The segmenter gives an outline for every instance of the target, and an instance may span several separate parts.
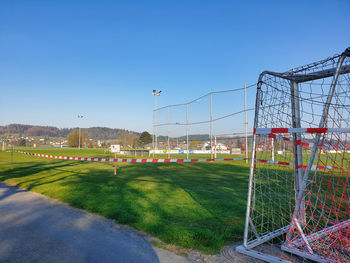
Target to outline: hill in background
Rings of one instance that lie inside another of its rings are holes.
[[[4,126],[0,126],[0,135],[4,135],[8,134],[12,135],[16,135],[19,137],[26,136],[41,137],[66,138],[69,133],[78,128],[59,128],[51,126],[23,125],[25,124],[11,124]],[[121,139],[126,136],[130,135],[134,137],[139,137],[141,133],[118,128],[98,127],[92,127],[90,128],[82,128],[81,131],[87,132],[89,137],[94,140],[112,140]],[[209,140],[209,134],[189,134],[189,140],[194,140],[205,141]],[[157,140],[160,142],[167,142],[167,136],[160,135]],[[181,136],[177,138],[172,137],[172,139],[177,139],[180,141],[185,141],[187,136]]]
[[[22,136],[34,136],[32,137],[40,136],[49,137],[66,138],[68,134],[74,130],[79,128],[63,128],[61,129],[56,127],[50,126],[22,125],[24,124],[11,124],[4,126],[0,126],[0,135],[8,134]],[[129,135],[133,135],[139,137],[140,133],[123,129],[102,127],[94,127],[90,128],[83,128],[80,130],[88,133],[89,138],[96,140],[108,140],[119,139],[124,136],[128,134]]]

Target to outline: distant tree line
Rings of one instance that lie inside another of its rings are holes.
[[[149,133],[145,131],[139,136],[123,131],[120,136],[120,138],[115,142],[125,147],[142,147],[152,142],[152,137]],[[67,135],[67,143],[69,147],[78,147],[79,145],[79,138],[80,140],[80,146],[84,148],[88,147],[89,148],[96,147],[95,143],[91,140],[90,139],[88,133],[85,131],[81,131],[79,136],[79,131],[80,130],[76,129],[71,132],[71,133]]]
[[[16,134],[20,136],[40,136],[53,137],[66,138],[71,132],[78,128],[63,128],[61,129],[56,127],[50,126],[22,125],[24,124],[11,124],[6,126],[0,126],[0,135],[5,134]],[[87,133],[88,137],[94,140],[116,140],[120,139],[126,144],[135,144],[141,134],[137,132],[121,129],[116,128],[116,129],[104,127],[93,127],[89,128],[82,128],[81,131]],[[189,135],[189,141],[193,141],[191,140],[205,141],[209,140],[209,134],[193,134]],[[167,136],[158,136],[158,142],[167,142]],[[182,136],[177,138],[180,142],[186,140],[186,136]],[[172,141],[176,138],[171,138]]]
[[[58,127],[44,126],[35,126],[31,125],[15,124],[9,124],[11,125],[4,126],[0,126],[0,135],[3,134],[17,134],[21,136],[39,136],[60,137],[65,137],[70,133],[72,129],[65,128],[61,129],[57,128]]]
[[[66,138],[75,128],[60,128],[49,126],[40,126],[17,124],[11,124],[6,126],[0,126],[0,134],[17,134],[20,136],[40,136],[55,137]],[[129,141],[133,139],[137,138],[141,135],[136,132],[123,129],[115,129],[103,127],[93,127],[91,128],[81,129],[82,132],[86,132],[89,138],[96,140],[104,140],[119,139],[123,138]]]

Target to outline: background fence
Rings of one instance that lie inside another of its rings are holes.
[[[195,99],[186,101],[182,103],[164,106],[155,109],[153,113],[153,153],[162,154],[176,154],[180,153],[187,154],[210,154],[212,159],[217,154],[239,154],[247,149],[247,136],[249,141],[252,124],[249,120],[253,120],[255,99],[255,90],[256,84],[245,86],[236,89],[211,92]],[[157,98],[160,93],[155,93],[155,101]],[[246,95],[253,91],[254,96]]]

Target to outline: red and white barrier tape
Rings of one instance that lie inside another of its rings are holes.
[[[211,159],[125,159],[103,158],[90,158],[76,157],[58,156],[26,152],[16,151],[15,152],[27,155],[39,157],[58,159],[67,160],[83,161],[100,162],[120,162],[143,163],[171,163],[194,162],[205,162],[226,161],[239,161],[246,160],[246,158],[233,158]],[[289,166],[293,166],[293,163],[278,161],[256,159],[256,162],[266,163],[273,164]],[[329,166],[325,166],[313,165],[311,170],[322,169],[320,170],[331,169],[335,169],[346,170],[349,168],[341,167]],[[307,165],[302,165],[295,168],[301,168],[306,169]]]
[[[125,159],[103,158],[88,158],[78,157],[58,156],[43,154],[25,152],[17,151],[16,152],[23,154],[39,157],[67,160],[85,161],[100,162],[122,162],[143,163],[168,163],[195,162],[204,162],[225,161],[236,161],[245,160],[245,158],[233,158],[211,159]]]
[[[346,133],[350,133],[350,128],[255,128],[254,130],[254,134],[265,134],[284,133],[322,133],[331,132]]]

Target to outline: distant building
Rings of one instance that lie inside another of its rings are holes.
[[[215,147],[215,143],[213,141],[212,145],[212,149],[215,150],[216,147],[216,150],[226,150],[224,151],[228,150],[228,147],[222,143],[217,143]],[[209,142],[205,142],[202,147],[202,150],[210,150],[210,140]]]

